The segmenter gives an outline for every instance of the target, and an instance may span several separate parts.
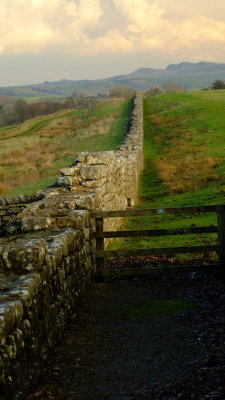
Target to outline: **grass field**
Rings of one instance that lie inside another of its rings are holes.
[[[0,129],[0,195],[31,194],[41,189],[54,182],[55,178],[59,174],[59,169],[70,165],[76,153],[82,151],[101,151],[114,149],[121,141],[126,131],[126,125],[130,110],[131,102],[118,99],[115,100],[111,99],[97,104],[89,108],[81,110],[70,110],[62,111],[46,116],[37,117],[31,120],[26,121],[22,124]]]
[[[163,95],[151,98],[146,98],[144,102],[144,127],[145,141],[144,145],[145,167],[141,177],[139,190],[140,202],[135,208],[159,208],[183,206],[215,204],[225,203],[225,90],[213,91]],[[216,214],[206,214],[204,215],[183,215],[177,216],[169,215],[129,219],[126,225],[126,229],[175,228],[180,227],[216,225]],[[193,245],[215,243],[216,235],[199,234],[197,235],[175,236],[167,236],[149,239],[141,238],[136,240],[126,239],[115,242],[110,247],[117,248],[127,248],[164,247],[184,245]]]

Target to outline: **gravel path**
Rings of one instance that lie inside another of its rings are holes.
[[[224,324],[225,318],[225,295],[224,286],[216,275],[209,274],[187,273],[176,275],[166,275],[155,277],[116,280],[104,283],[93,283],[87,292],[85,299],[74,321],[70,323],[63,342],[56,350],[48,366],[44,379],[34,393],[27,398],[31,400],[116,400],[207,399],[225,399],[225,361],[223,353],[225,334]],[[150,315],[147,307],[150,301],[160,299],[167,300],[172,299],[185,300],[196,305],[194,309],[187,310],[175,315],[168,310],[164,315]]]

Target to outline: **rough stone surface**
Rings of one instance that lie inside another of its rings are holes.
[[[4,229],[5,225],[11,222],[15,217],[18,213],[25,209],[28,204],[35,202],[43,198],[44,194],[43,193],[39,193],[39,194],[32,195],[30,196],[22,195],[6,197],[0,197],[0,235],[1,237],[4,233]]]
[[[95,271],[95,265],[93,255],[93,242],[90,238],[90,234],[93,229],[94,221],[89,219],[89,211],[99,209],[112,210],[125,208],[136,201],[139,175],[142,168],[142,136],[143,132],[142,99],[139,95],[134,99],[134,106],[130,123],[130,129],[123,143],[114,151],[95,153],[81,153],[76,156],[72,167],[62,169],[55,185],[46,189],[40,196],[22,196],[0,198],[0,217],[2,238],[0,244],[0,400],[22,400],[32,387],[37,383],[40,372],[48,357],[49,353],[60,339],[69,315],[72,315]],[[105,227],[109,229],[117,229],[122,220],[118,218],[106,222]]]

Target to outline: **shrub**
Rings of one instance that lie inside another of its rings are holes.
[[[133,89],[127,86],[123,85],[118,85],[114,87],[110,90],[110,97],[117,97],[128,98],[132,98],[134,96],[135,92]]]

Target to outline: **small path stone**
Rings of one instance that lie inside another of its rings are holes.
[[[28,397],[29,400],[104,400],[199,399],[221,399],[225,397],[219,397],[224,389],[222,382],[214,377],[214,382],[206,392],[193,382],[193,370],[202,380],[205,374],[210,376],[210,365],[215,363],[215,358],[218,354],[218,348],[224,344],[224,303],[221,302],[225,287],[211,274],[186,273],[177,275],[164,275],[160,277],[138,278],[128,280],[124,279],[100,283],[93,283],[87,291],[84,301],[74,321],[70,323],[62,344],[57,348],[49,364],[44,378],[36,392]],[[163,315],[149,312],[150,301],[162,299],[169,303],[171,299],[184,300],[191,304],[196,303],[196,307],[174,315],[169,311]],[[217,359],[216,367],[221,369],[221,363]],[[186,385],[186,381],[193,384]]]

